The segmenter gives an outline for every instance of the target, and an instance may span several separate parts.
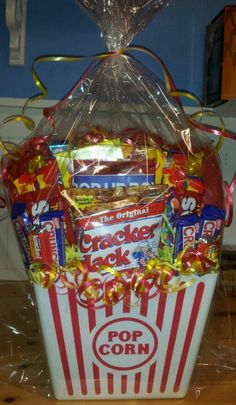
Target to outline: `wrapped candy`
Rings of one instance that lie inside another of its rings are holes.
[[[2,158],[3,176],[9,195],[9,202],[13,220],[22,246],[29,275],[34,284],[55,396],[61,399],[138,397],[182,397],[186,393],[217,278],[225,215],[221,172],[215,150],[209,140],[195,131],[174,99],[166,91],[162,82],[150,71],[124,50],[137,32],[144,27],[166,1],[162,0],[96,1],[82,0],[78,1],[98,23],[109,52],[91,68],[67,98],[50,109],[50,120],[43,119],[30,138],[9,156]]]

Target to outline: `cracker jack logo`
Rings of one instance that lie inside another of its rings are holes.
[[[140,245],[133,251],[132,255],[135,260],[136,258],[137,264],[137,266],[141,267],[145,267],[149,259],[155,257],[155,253],[153,252],[151,247],[149,243],[145,243],[144,245]]]
[[[126,268],[131,266],[132,256],[129,246],[133,246],[137,244],[141,241],[149,241],[156,237],[154,232],[157,227],[157,223],[156,222],[150,226],[144,225],[140,227],[127,224],[113,233],[107,232],[110,227],[105,227],[105,233],[93,236],[91,233],[83,233],[80,243],[80,250],[83,255],[83,259],[87,268],[91,271],[97,271],[102,266],[109,266],[119,268]],[[97,251],[100,256],[95,257]]]
[[[93,340],[93,352],[98,361],[107,367],[116,370],[131,370],[142,367],[151,360],[156,353],[158,345],[157,335],[153,328],[142,320],[127,317],[113,320],[102,326],[95,334]]]

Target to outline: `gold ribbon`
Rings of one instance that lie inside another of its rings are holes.
[[[127,54],[129,52],[138,51],[146,54],[156,61],[161,66],[165,81],[166,89],[169,94],[174,97],[183,111],[182,105],[179,99],[181,97],[185,97],[197,103],[200,107],[200,111],[190,116],[188,120],[194,126],[196,126],[195,118],[204,117],[209,115],[209,111],[204,111],[201,101],[196,96],[189,92],[180,90],[176,90],[176,87],[172,78],[164,63],[158,55],[146,48],[137,46],[129,46],[113,52],[107,52],[89,56],[71,55],[66,56],[62,55],[47,55],[38,57],[33,61],[31,69],[31,74],[35,84],[40,92],[27,100],[23,107],[21,115],[13,115],[8,117],[3,121],[2,126],[10,122],[14,121],[23,123],[27,129],[31,130],[35,128],[35,124],[32,119],[25,115],[25,110],[32,102],[46,98],[48,93],[47,88],[40,79],[36,71],[36,65],[41,63],[56,62],[79,62],[87,60],[101,60],[119,55]],[[215,148],[217,152],[218,152],[222,146],[224,139],[222,134]],[[225,134],[225,126],[222,118],[220,118],[221,124],[221,128],[220,133]],[[212,112],[211,115],[217,115]],[[59,104],[63,103],[64,99]],[[211,132],[209,128],[208,132]]]
[[[148,260],[144,272],[140,269],[134,269],[130,277],[126,272],[120,272],[108,266],[101,266],[95,276],[86,269],[81,261],[75,258],[69,262],[65,268],[54,263],[49,266],[39,262],[32,263],[29,268],[30,279],[43,288],[50,288],[53,284],[60,280],[66,288],[77,290],[80,304],[86,307],[86,301],[92,302],[94,306],[99,302],[103,301],[103,305],[113,305],[129,296],[132,290],[138,299],[145,295],[150,299],[159,293],[175,293],[188,287],[196,281],[195,277],[218,271],[218,260],[217,256],[209,258],[202,256],[198,256],[199,261],[196,261],[197,251],[191,246],[186,246],[184,250],[178,256],[173,264],[164,259],[154,257]],[[182,276],[189,277],[188,281],[183,281]],[[192,260],[188,260],[191,255]],[[206,262],[208,267],[205,266]]]

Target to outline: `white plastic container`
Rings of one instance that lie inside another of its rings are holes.
[[[176,293],[160,294],[151,299],[142,299],[133,305],[127,305],[124,301],[112,306],[106,306],[102,309],[84,308],[77,301],[76,291],[59,288],[54,285],[47,290],[35,285],[35,290],[42,330],[45,343],[54,395],[58,399],[107,399],[150,398],[180,398],[186,395],[198,352],[217,280],[217,274],[209,274],[201,277],[196,276],[194,283]]]

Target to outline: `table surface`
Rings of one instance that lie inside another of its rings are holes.
[[[50,386],[41,338],[33,300],[31,286],[26,282],[0,282],[0,318],[1,322],[0,333],[0,404],[11,403],[26,405],[63,404],[75,404],[77,401],[57,401],[50,396]],[[188,394],[184,399],[158,400],[116,400],[106,401],[106,404],[126,405],[143,404],[152,405],[158,402],[162,405],[175,405],[180,404],[189,405],[195,403],[211,405],[236,404],[236,292],[231,285],[228,293],[221,283],[216,292],[210,316],[197,361]],[[101,404],[101,401],[87,401],[81,400],[80,404],[92,405]]]

